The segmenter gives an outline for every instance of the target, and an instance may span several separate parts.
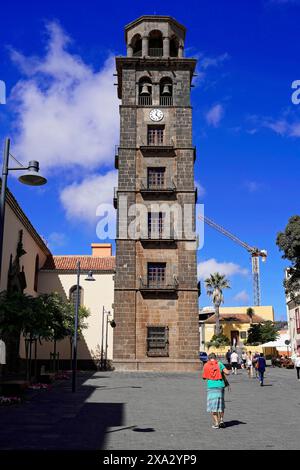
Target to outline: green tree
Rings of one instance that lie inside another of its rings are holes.
[[[218,335],[214,335],[209,342],[206,343],[206,344],[209,350],[210,347],[220,348],[218,347],[229,346],[230,344],[230,339],[225,335],[221,333]]]
[[[255,314],[255,312],[253,308],[252,307],[248,307],[250,308],[247,308],[246,314],[247,314],[250,320],[251,325],[253,322],[253,318]]]
[[[275,323],[271,321],[267,321],[262,324],[252,324],[248,331],[248,335],[247,344],[254,345],[266,343],[271,341],[275,341],[278,337],[278,333],[277,328]]]
[[[276,243],[281,251],[283,252],[282,258],[289,260],[292,263],[288,270],[288,276],[284,283],[286,294],[290,296],[293,300],[300,301],[300,215],[295,215],[290,218],[284,232],[278,233]]]
[[[255,345],[261,343],[261,324],[252,324],[249,329],[248,331],[247,344],[251,345]]]
[[[266,321],[265,323],[261,324],[260,332],[261,336],[261,342],[264,343],[271,341],[276,341],[279,335],[275,324],[271,321]]]
[[[31,296],[18,292],[13,292],[9,293],[3,290],[0,294],[0,333],[6,344],[7,367],[9,372],[18,372],[20,359],[19,357],[20,339],[20,335],[24,330],[27,319],[31,317],[34,301]]]
[[[207,295],[211,297],[215,308],[216,321],[215,332],[217,336],[221,333],[220,324],[220,320],[219,309],[220,305],[224,302],[223,290],[231,287],[230,286],[229,282],[226,278],[226,276],[219,273],[211,274],[209,278],[205,279],[205,284]]]

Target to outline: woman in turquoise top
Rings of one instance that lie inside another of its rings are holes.
[[[228,376],[229,372],[221,362],[217,361],[215,353],[210,353],[208,362],[205,364],[203,372],[203,379],[207,381],[207,412],[212,413],[213,425],[213,429],[224,428],[225,426],[223,419],[224,418],[225,402],[224,397],[225,383],[222,377],[222,372]]]

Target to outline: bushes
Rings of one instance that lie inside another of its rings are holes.
[[[230,345],[230,341],[228,337],[222,333],[218,335],[214,335],[209,342],[206,343],[208,349],[211,347],[219,348],[221,347],[228,346]]]

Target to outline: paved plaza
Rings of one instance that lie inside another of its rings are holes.
[[[245,371],[239,371],[238,376],[230,376],[231,391],[226,392],[226,409],[225,420],[228,428],[215,430],[211,429],[210,417],[206,412],[206,401],[205,384],[197,373],[174,374],[158,373],[122,373],[110,372],[84,373],[80,374],[77,394],[71,394],[71,380],[54,384],[50,391],[30,391],[24,404],[4,407],[0,407],[0,449],[95,449],[118,450],[156,449],[177,450],[200,449],[300,449],[300,381],[296,381],[296,372],[291,370],[267,368],[265,387],[260,387],[256,379],[248,379]]]

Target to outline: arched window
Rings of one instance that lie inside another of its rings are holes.
[[[149,35],[149,56],[156,57],[162,57],[163,55],[163,39],[161,31],[157,30],[153,30]]]
[[[179,42],[176,36],[172,36],[170,42],[170,57],[178,57],[179,46]]]
[[[77,286],[75,285],[71,287],[69,291],[69,299],[72,304],[73,302],[74,307],[76,306],[77,296]],[[81,286],[79,286],[79,306],[81,306],[83,302],[83,290]]]
[[[165,77],[161,79],[160,84],[160,105],[163,106],[172,106],[173,104],[173,84],[172,79],[168,77]]]
[[[142,40],[140,34],[137,34],[132,38],[131,45],[133,52],[133,57],[141,57],[142,55]]]
[[[35,263],[34,284],[34,291],[37,292],[38,290],[38,283],[39,267],[39,256],[37,253]]]
[[[143,106],[152,105],[152,83],[150,78],[148,77],[143,77],[139,80],[138,99],[138,104]]]

